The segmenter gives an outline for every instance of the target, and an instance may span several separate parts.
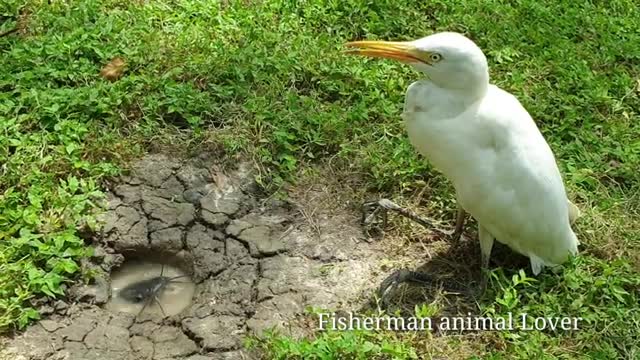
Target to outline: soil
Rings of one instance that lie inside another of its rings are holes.
[[[439,315],[466,314],[477,311],[475,288],[479,281],[479,248],[473,236],[465,236],[456,243],[438,237],[418,225],[411,225],[409,234],[420,228],[417,239],[407,241],[407,228],[386,234],[384,241],[373,241],[361,225],[362,216],[355,205],[366,195],[359,184],[329,171],[316,174],[310,182],[290,189],[287,201],[266,197],[261,193],[248,164],[239,163],[235,170],[222,171],[216,160],[203,156],[191,159],[177,159],[154,153],[135,162],[129,175],[120,178],[110,186],[100,232],[89,237],[96,253],[82,265],[98,274],[90,284],[79,283],[69,288],[66,299],[43,302],[39,309],[44,318],[23,332],[0,340],[0,359],[25,360],[63,359],[84,360],[191,359],[253,359],[259,356],[244,349],[242,340],[247,336],[261,336],[268,328],[293,337],[311,335],[315,330],[305,309],[311,307],[341,314],[347,311],[359,312],[377,309],[380,303],[375,294],[380,283],[396,269],[405,268],[429,274],[434,280],[429,284],[403,284],[395,290],[387,307],[388,312],[412,315],[417,304],[438,303]],[[146,311],[140,314],[116,311],[106,305],[111,298],[111,275],[118,272],[125,260],[167,264],[189,275],[195,286],[192,302],[184,311],[165,317],[160,311]],[[526,260],[496,243],[492,260],[508,259],[499,266],[526,267]]]
[[[242,340],[247,334],[261,335],[265,329],[275,328],[292,336],[301,336],[313,331],[299,319],[307,307],[344,310],[363,308],[386,273],[380,269],[385,253],[379,242],[367,241],[359,223],[359,215],[349,211],[317,213],[310,217],[293,203],[262,197],[247,166],[239,165],[237,169],[226,174],[219,170],[214,161],[203,158],[180,160],[159,154],[147,156],[134,163],[130,174],[121,178],[111,187],[100,233],[92,236],[92,245],[96,247],[95,255],[82,265],[99,273],[90,284],[79,283],[70,288],[66,299],[41,305],[42,320],[6,341],[0,352],[0,359],[102,359],[192,359],[249,359],[256,355],[243,351]],[[110,274],[118,269],[126,259],[150,260],[161,259],[189,273],[196,286],[192,305],[177,315],[164,317],[155,312],[146,312],[139,315],[110,311],[104,306],[111,297]]]

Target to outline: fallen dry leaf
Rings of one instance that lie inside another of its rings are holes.
[[[100,74],[104,78],[110,81],[114,81],[120,78],[124,72],[124,70],[126,63],[123,59],[119,57],[115,57],[101,69]]]

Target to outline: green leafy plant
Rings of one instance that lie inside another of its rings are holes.
[[[572,313],[587,319],[581,331],[565,333],[525,332],[496,334],[507,345],[500,350],[489,335],[447,339],[443,356],[463,357],[461,349],[472,348],[484,358],[605,358],[638,357],[637,324],[637,267],[640,262],[639,176],[640,160],[640,101],[638,81],[640,10],[633,0],[603,2],[466,0],[460,1],[285,0],[204,2],[195,0],[157,1],[88,0],[76,2],[31,0],[0,3],[0,33],[19,25],[21,31],[0,38],[0,312],[0,329],[22,328],[38,317],[34,300],[41,297],[61,297],[69,283],[83,278],[78,261],[89,253],[80,231],[95,227],[103,195],[102,180],[120,173],[130,158],[163,145],[199,153],[213,142],[222,144],[228,155],[242,155],[254,160],[260,171],[258,179],[268,192],[294,181],[299,173],[330,161],[337,174],[359,174],[367,190],[403,195],[429,184],[429,197],[420,204],[438,211],[453,206],[450,185],[417,154],[407,139],[399,116],[406,87],[419,76],[405,65],[344,56],[342,43],[357,39],[408,40],[446,29],[466,33],[487,51],[493,82],[516,95],[530,112],[556,154],[570,195],[586,214],[575,227],[582,243],[581,256],[561,274],[546,273],[534,279],[502,269],[494,273],[491,297],[479,306],[488,314],[500,315],[510,311],[544,315]],[[397,340],[395,333],[324,333],[313,339],[296,340],[273,334],[262,349],[275,357],[326,358],[333,356],[428,357],[439,352],[418,337]],[[113,83],[100,78],[100,69],[118,55],[128,63],[124,76]],[[419,305],[415,314],[433,315],[438,309]]]

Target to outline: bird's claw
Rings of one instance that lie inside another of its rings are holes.
[[[476,294],[477,298],[481,298],[485,293],[487,289],[489,276],[488,271],[488,270],[483,268],[482,270],[481,268],[481,276],[479,286]]]
[[[371,230],[375,229],[377,233],[383,233],[386,227],[388,218],[388,211],[392,210],[432,231],[434,231],[446,237],[451,237],[455,239],[459,239],[462,232],[457,228],[453,230],[445,230],[440,228],[435,225],[434,221],[421,217],[409,210],[402,207],[387,199],[378,199],[380,200],[366,202],[363,204],[362,223],[368,234],[371,234]],[[379,214],[381,217],[381,223],[375,220]]]
[[[433,278],[425,274],[405,269],[400,269],[395,271],[381,282],[378,291],[378,296],[384,307],[388,307],[389,302],[388,299],[389,295],[402,283],[408,282],[423,285],[431,284],[434,280]]]
[[[463,229],[456,229],[452,230],[446,231],[449,232],[449,236],[453,242],[458,242],[462,236],[463,231],[461,230]]]

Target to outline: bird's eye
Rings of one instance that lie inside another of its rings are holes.
[[[442,58],[442,56],[440,54],[436,53],[432,53],[431,55],[430,53],[430,58],[431,62],[435,63],[440,61]]]

